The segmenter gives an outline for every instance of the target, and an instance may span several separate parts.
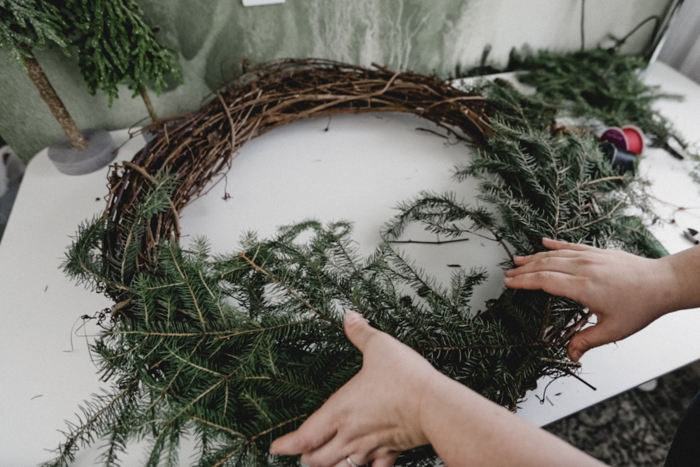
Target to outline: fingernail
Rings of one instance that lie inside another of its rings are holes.
[[[514,261],[519,261],[523,259],[525,257],[521,256],[515,256],[514,259]]]
[[[360,321],[362,317],[359,313],[355,312],[348,312],[345,318],[345,322],[350,325]]]

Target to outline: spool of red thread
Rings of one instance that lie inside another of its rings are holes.
[[[639,155],[644,151],[644,134],[641,129],[636,126],[632,125],[628,125],[621,127],[627,140],[627,151]]]

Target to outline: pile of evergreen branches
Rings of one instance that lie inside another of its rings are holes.
[[[539,95],[571,116],[589,119],[608,126],[619,127],[633,123],[642,129],[650,139],[652,146],[663,148],[677,157],[683,157],[674,147],[679,147],[685,152],[689,145],[668,120],[651,105],[659,99],[681,99],[683,96],[661,93],[657,87],[649,86],[638,78],[648,64],[639,56],[618,54],[611,50],[594,49],[563,54],[546,51],[527,53],[519,66],[524,72],[517,74],[521,82],[535,87]]]
[[[226,255],[212,254],[202,238],[185,249],[174,240],[161,240],[145,260],[141,255],[150,220],[171,208],[179,176],[164,169],[139,188],[139,202],[116,222],[105,215],[81,226],[65,262],[65,271],[74,279],[120,300],[101,320],[104,331],[95,344],[103,380],[111,382],[112,391],[97,396],[83,408],[83,416],[69,431],[52,465],[68,465],[80,445],[106,438],[103,461],[114,466],[130,440],[150,439],[148,465],[178,465],[178,443],[187,434],[198,441],[197,465],[297,465],[298,459],[269,456],[268,445],[275,438],[294,429],[361,368],[361,355],[344,336],[341,323],[346,310],[358,310],[375,326],[417,350],[443,373],[511,410],[541,376],[572,374],[578,366],[566,357],[566,343],[586,321],[587,311],[578,302],[537,291],[505,290],[478,313],[469,303],[474,289],[486,278],[480,264],[456,271],[449,284],[440,284],[392,246],[409,223],[417,223],[443,238],[461,239],[476,234],[499,243],[508,257],[540,252],[542,236],[624,250],[655,257],[664,253],[643,225],[647,213],[643,189],[631,173],[618,173],[602,155],[596,137],[588,132],[558,127],[554,120],[556,108],[538,96],[524,96],[504,81],[479,85],[476,91],[488,99],[491,131],[469,165],[458,170],[457,177],[479,177],[483,203],[469,204],[449,193],[426,193],[399,206],[402,212],[385,226],[384,241],[369,258],[359,257],[352,244],[350,223],[338,222],[325,226],[309,221],[281,229],[273,239],[261,239],[251,234],[242,241],[239,252]],[[428,465],[435,454],[423,447],[405,454],[396,462],[403,465]],[[100,247],[104,238],[119,238],[107,258]],[[401,80],[394,75],[384,89]]]

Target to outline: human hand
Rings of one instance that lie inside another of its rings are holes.
[[[345,317],[345,331],[349,339],[363,353],[363,367],[355,376],[335,393],[297,430],[274,441],[269,451],[273,454],[289,455],[302,454],[301,461],[313,467],[332,466],[349,467],[346,457],[359,466],[373,461],[375,467],[391,467],[400,452],[429,442],[421,427],[421,401],[429,382],[444,377],[416,352],[392,337],[371,327],[358,313],[350,312]]]
[[[583,354],[592,348],[622,339],[640,330],[665,313],[679,309],[676,302],[680,295],[678,281],[673,267],[669,261],[644,258],[620,251],[599,249],[594,247],[543,238],[543,245],[551,250],[528,256],[515,258],[516,268],[506,272],[505,286],[513,288],[524,289],[541,289],[549,293],[570,298],[579,301],[598,317],[596,325],[587,328],[576,334],[569,343],[568,352],[572,360],[578,361]]]

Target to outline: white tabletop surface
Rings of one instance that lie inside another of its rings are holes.
[[[256,230],[262,237],[274,233],[279,226],[310,218],[326,221],[346,219],[356,222],[354,237],[363,253],[370,253],[379,241],[379,228],[395,214],[396,203],[417,196],[421,190],[452,191],[469,201],[478,193],[474,183],[455,183],[450,177],[454,166],[469,161],[471,150],[415,128],[435,128],[428,122],[406,114],[376,114],[360,116],[339,116],[328,119],[315,119],[297,122],[248,143],[239,153],[227,178],[182,211],[183,245],[195,236],[206,235],[214,252],[235,252],[241,232]],[[45,449],[53,449],[64,439],[60,432],[66,419],[75,422],[79,404],[101,388],[86,343],[97,330],[91,323],[79,329],[82,316],[112,305],[106,298],[72,284],[60,270],[66,249],[80,222],[99,214],[104,208],[107,169],[76,178],[58,173],[43,150],[30,162],[0,247],[0,308],[4,325],[0,326],[0,467],[35,465],[52,457]],[[619,343],[593,350],[584,356],[581,377],[597,388],[595,392],[573,378],[561,378],[550,385],[545,404],[538,403],[549,380],[541,380],[537,390],[529,392],[518,413],[535,424],[545,425],[700,358],[700,312],[682,311],[660,319],[643,331]],[[641,164],[641,174],[652,181],[651,192],[671,205],[659,203],[658,212],[665,218],[675,217],[677,223],[653,230],[671,253],[691,246],[679,233],[688,226],[700,230],[700,208],[674,212],[677,207],[700,207],[699,187],[688,178],[689,161],[677,161],[661,150],[649,149]],[[481,309],[485,300],[500,295],[503,275],[497,265],[503,256],[495,244],[476,238],[466,243],[440,246],[411,245],[406,251],[436,276],[447,279],[452,269],[446,265],[486,266],[492,278],[474,294],[473,307]],[[647,82],[661,85],[664,91],[686,95],[685,102],[661,101],[658,106],[690,141],[700,141],[700,86],[658,62],[645,74]],[[140,136],[129,140],[126,130],[112,133],[118,145],[125,142],[117,159],[128,160],[145,143]],[[75,466],[92,465],[99,449],[91,448],[80,453]],[[404,238],[430,239],[427,233],[411,230]],[[130,449],[130,459],[143,460],[141,449]]]

